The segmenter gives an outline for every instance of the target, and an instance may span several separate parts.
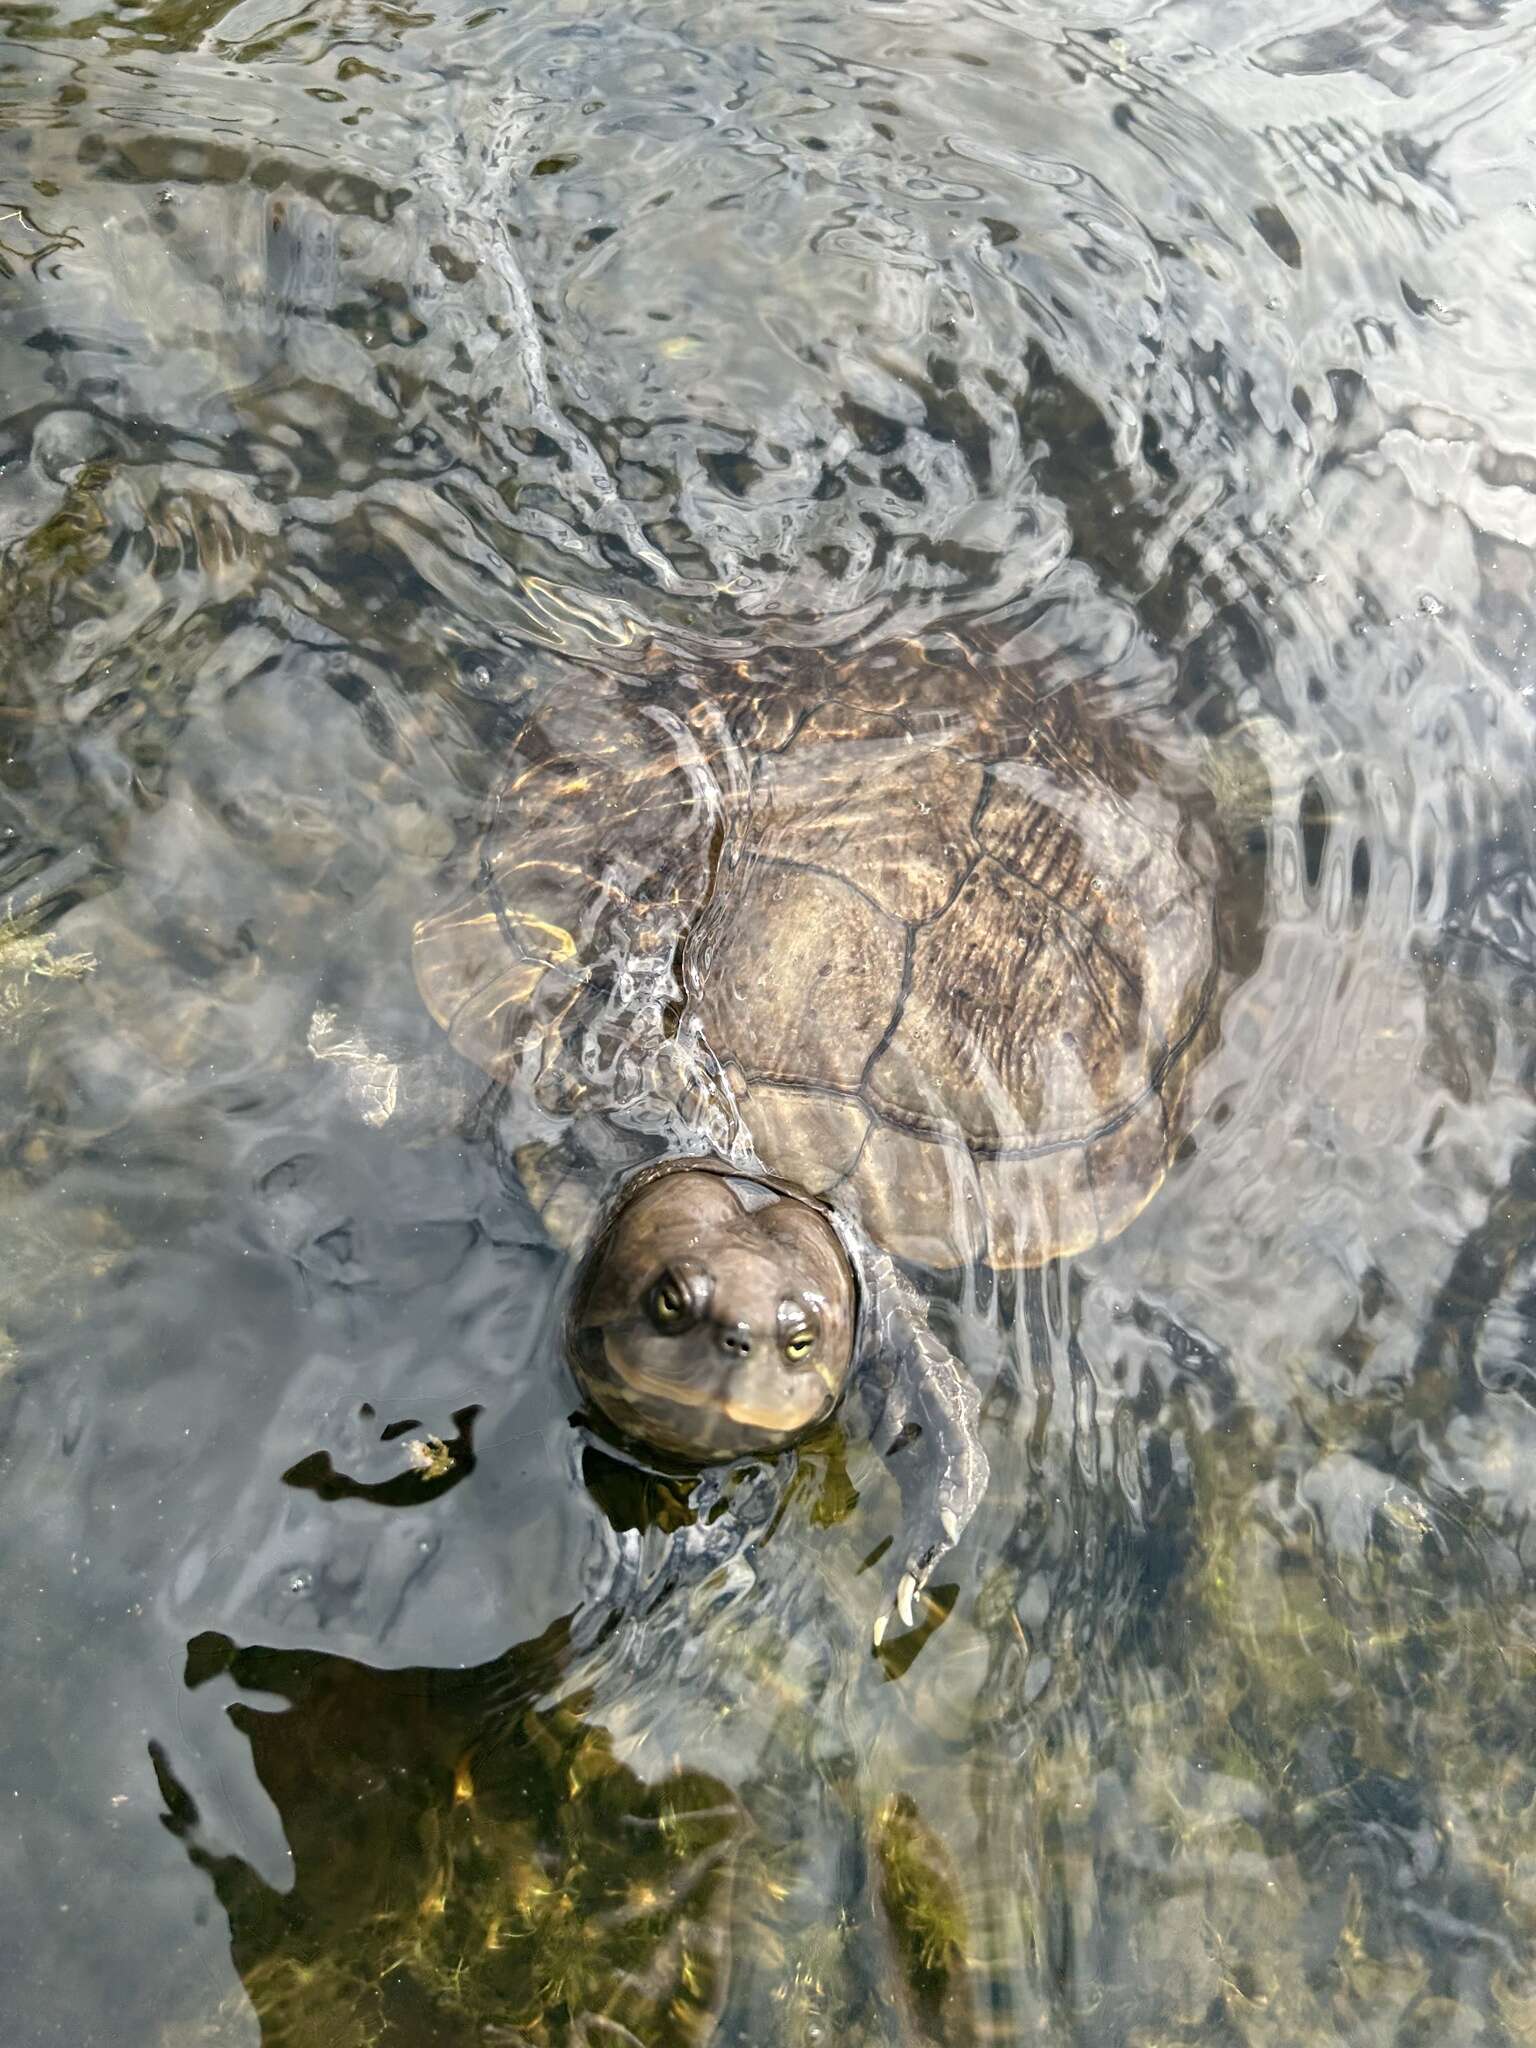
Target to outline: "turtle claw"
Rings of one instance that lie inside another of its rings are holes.
[[[919,1609],[936,1567],[954,1547],[970,1520],[970,1508],[962,1515],[947,1507],[936,1512],[927,1504],[915,1510],[914,1494],[920,1484],[933,1484],[932,1470],[913,1459],[912,1467],[898,1466],[907,1507],[906,1524],[901,1536],[907,1547],[905,1559],[886,1607],[875,1627],[875,1645],[878,1649],[894,1617],[906,1631],[919,1625]],[[984,1459],[980,1468],[984,1479],[986,1469]]]
[[[914,1574],[906,1573],[901,1579],[893,1602],[878,1615],[872,1626],[872,1643],[875,1650],[880,1651],[894,1620],[899,1621],[903,1629],[912,1630],[917,1622],[915,1603],[919,1583]]]
[[[933,1567],[952,1545],[948,1541],[931,1545],[920,1555],[914,1555],[901,1573],[889,1602],[872,1627],[874,1648],[879,1650],[894,1619],[908,1632],[918,1626],[919,1619],[918,1604],[926,1590]]]

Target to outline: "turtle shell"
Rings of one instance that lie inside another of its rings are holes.
[[[428,1005],[470,1059],[536,1093],[550,1110],[624,1088],[626,1036],[648,1014],[655,1045],[702,1039],[767,1172],[827,1199],[897,1258],[939,1270],[979,1261],[1008,1270],[1084,1249],[1124,1229],[1158,1188],[1177,1138],[1183,1083],[1215,983],[1215,855],[1188,789],[1140,739],[1099,715],[1085,687],[1048,688],[1028,669],[898,654],[766,690],[747,681],[670,696],[622,683],[562,687],[528,726],[467,894],[417,929],[417,974]]]

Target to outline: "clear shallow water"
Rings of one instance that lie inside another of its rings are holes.
[[[691,2042],[1520,2043],[1536,2038],[1531,1515],[1536,1429],[1531,610],[1536,212],[1530,7],[1400,5],[1350,15],[1225,7],[762,10],[9,9],[0,77],[0,1103],[4,1959],[7,2040],[43,2043]],[[1250,854],[1228,916],[1241,963],[1187,1155],[1132,1230],[1039,1288],[961,1303],[995,1478],[917,1636],[870,1655],[871,1553],[896,1526],[895,1491],[855,1431],[734,1487],[736,1525],[764,1532],[714,1572],[679,1567],[680,1494],[614,1463],[576,1429],[546,1320],[559,1265],[487,1140],[462,1130],[409,974],[409,929],[482,814],[516,705],[565,663],[736,662],[760,647],[849,650],[978,618],[1033,621],[1172,738],[1212,738]]]

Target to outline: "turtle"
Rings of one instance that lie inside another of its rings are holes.
[[[1195,776],[1114,710],[1114,693],[1059,659],[947,636],[838,658],[807,652],[701,670],[573,671],[536,692],[519,721],[491,815],[452,894],[416,924],[412,959],[423,1001],[459,1052],[503,1085],[510,1155],[551,1236],[573,1254],[565,1348],[582,1395],[624,1437],[701,1464],[785,1448],[825,1421],[856,1380],[876,1443],[900,1480],[904,1523],[891,1570],[894,1609],[910,1627],[917,1595],[972,1517],[988,1482],[975,1386],[928,1316],[943,1278],[969,1267],[1014,1274],[1093,1247],[1127,1228],[1162,1183],[1185,1124],[1188,1078],[1210,1032],[1219,977],[1217,845]]]

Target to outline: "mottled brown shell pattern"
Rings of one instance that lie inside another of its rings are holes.
[[[561,1102],[593,1084],[592,1018],[605,1011],[619,1032],[638,1004],[701,1037],[721,1067],[764,1168],[842,1207],[893,1255],[937,1269],[984,1261],[1002,1270],[1082,1249],[1125,1228],[1159,1186],[1176,1139],[1184,1069],[1215,980],[1214,857],[1209,838],[1165,766],[1134,736],[1100,718],[1080,688],[1045,691],[1031,672],[964,660],[937,665],[909,652],[842,671],[808,662],[795,691],[754,692],[745,677],[687,696],[583,679],[531,720],[466,896],[417,931],[422,993],[462,1053]]]

